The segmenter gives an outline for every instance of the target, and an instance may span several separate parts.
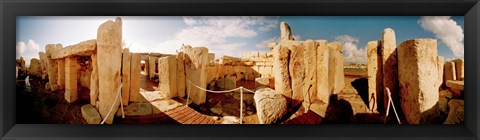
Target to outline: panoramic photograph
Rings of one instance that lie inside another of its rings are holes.
[[[255,124],[464,124],[464,16],[458,16],[166,16],[16,16],[16,124]]]

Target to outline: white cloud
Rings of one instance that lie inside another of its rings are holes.
[[[182,44],[189,45],[193,47],[208,47],[210,53],[216,53],[216,57],[218,58],[224,55],[240,56],[245,49],[247,43],[243,41],[231,41],[227,39],[234,38],[234,39],[251,38],[256,37],[261,32],[268,31],[278,26],[278,18],[256,17],[230,17],[232,16],[224,17],[206,16],[208,17],[183,17],[184,21],[188,26],[174,34],[171,38],[161,42],[154,43],[154,48],[150,51],[154,51],[162,53],[173,53],[180,48]]]
[[[345,63],[354,63],[361,64],[359,63],[365,64],[367,60],[366,51],[364,48],[358,48],[359,39],[348,35],[344,35],[336,37],[335,36],[335,41],[337,41],[341,43],[343,48],[344,62]]]
[[[424,16],[419,19],[418,24],[420,24],[422,28],[426,29],[426,30],[430,31],[436,35],[436,37],[446,44],[457,58],[464,58],[464,46],[463,42],[464,36],[463,29],[449,16]]]
[[[17,42],[16,49],[17,53],[16,51],[17,58],[23,57],[25,60],[27,65],[29,65],[30,61],[30,59],[35,58],[39,59],[38,53],[40,50],[40,45],[33,40],[31,39],[29,39],[27,43],[23,42],[24,41]]]

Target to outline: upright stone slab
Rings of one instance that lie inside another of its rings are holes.
[[[57,83],[59,87],[59,89],[64,89],[65,87],[65,60],[63,59],[58,59],[57,61],[58,71],[57,69],[58,73],[57,78]]]
[[[440,56],[438,56],[437,59],[437,69],[438,73],[437,86],[439,89],[440,90],[443,84],[443,80],[444,66],[444,57]]]
[[[295,107],[303,102],[304,98],[304,88],[303,88],[305,80],[305,71],[304,56],[305,56],[304,52],[305,52],[303,43],[299,45],[295,45],[289,46],[291,54],[290,55],[289,68],[289,72],[291,77],[292,87],[292,104],[288,106],[291,107]]]
[[[305,77],[304,79],[305,83],[303,86],[303,91],[305,92],[304,105],[303,103],[304,108],[309,109],[311,103],[315,100],[317,92],[317,49],[318,43],[312,40],[307,40],[304,44],[304,59],[305,73]]]
[[[206,72],[206,68],[209,62],[208,61],[208,48],[204,47],[196,47],[194,48],[186,48],[185,47],[184,52],[186,55],[184,62],[185,64],[186,79],[186,83],[188,88],[186,94],[190,94],[191,101],[196,104],[199,105],[205,102],[206,100],[206,92],[196,87],[195,86],[195,85],[203,88],[206,88],[207,83],[206,79],[207,77]]]
[[[119,100],[116,102],[114,102],[117,95],[120,91],[121,76],[120,75],[122,55],[122,21],[119,17],[114,21],[108,21],[100,25],[97,32],[97,61],[99,81],[99,111],[103,119],[106,119],[106,123],[111,125],[115,112],[117,111],[120,104]],[[108,117],[107,114],[113,106],[112,111]]]
[[[130,97],[129,100],[133,102],[137,102],[140,101],[140,89],[141,73],[142,69],[141,68],[141,55],[136,53],[132,53],[131,60],[131,69],[130,67],[131,72],[130,85],[130,94],[129,92]]]
[[[30,64],[29,69],[28,71],[29,75],[39,77],[42,75],[40,60],[36,58],[32,58],[31,60],[30,58]]]
[[[400,44],[398,51],[398,73],[400,85],[401,106],[405,115],[407,121],[411,124],[423,124],[432,122],[439,114],[438,106],[437,102],[439,101],[439,92],[436,81],[438,79],[437,58],[437,42],[433,39],[416,39],[412,40],[408,40]]]
[[[286,22],[281,22],[280,25],[281,41],[296,40],[293,37],[291,30],[289,26]]]
[[[181,52],[178,52],[176,57],[177,61],[177,91],[178,95],[180,98],[184,98],[185,96],[185,90],[186,86],[185,77],[185,70],[184,61],[185,53]]]
[[[128,104],[130,96],[130,77],[131,71],[130,73],[131,63],[131,54],[128,48],[126,48],[123,50],[122,59],[122,101],[124,106],[128,106]]]
[[[148,74],[149,78],[154,78],[156,73],[157,69],[156,63],[158,59],[158,57],[154,57],[150,56],[149,59],[148,63],[149,67]]]
[[[329,103],[329,98],[332,93],[329,89],[329,78],[333,76],[329,76],[329,59],[330,57],[327,45],[327,41],[325,40],[315,40],[318,44],[317,51],[317,61],[316,59],[317,67],[317,99],[324,103]]]
[[[273,71],[275,83],[275,90],[283,95],[288,98],[292,98],[291,84],[288,66],[289,60],[289,56],[290,52],[288,48],[281,45],[277,45],[273,47]],[[286,103],[290,105],[290,102]]]
[[[79,74],[79,70],[80,68],[79,61],[75,58],[70,57],[65,59],[65,84],[65,91],[64,96],[66,101],[70,103],[71,103],[77,100],[78,98],[78,88]]]
[[[398,90],[398,75],[396,45],[396,39],[394,30],[390,28],[386,28],[382,34],[382,46],[383,76],[383,85],[384,87],[388,87],[391,93],[391,95],[394,101],[398,104],[399,99]],[[387,108],[388,98],[385,96],[383,96],[384,101],[384,105],[383,108],[385,109]],[[383,95],[387,95],[385,89]]]
[[[455,67],[456,75],[457,80],[464,80],[464,60],[462,59],[456,59],[452,61],[455,63]]]
[[[90,104],[91,104],[98,107],[97,103],[99,92],[99,85],[98,70],[97,59],[97,55],[95,52],[92,56],[91,54],[92,66],[92,72],[90,80],[91,84],[90,85]]]
[[[344,85],[344,81],[343,62],[343,57],[341,53],[341,47],[340,43],[336,42],[332,42],[327,44],[328,51],[329,55],[328,69],[328,73],[329,77],[328,78],[329,88],[329,92],[333,94],[337,94],[343,89]]]
[[[176,97],[178,96],[177,91],[177,67],[176,56],[165,56],[167,57],[163,57],[159,58],[158,63],[159,87],[161,94],[165,94],[167,98],[168,97],[171,98]]]
[[[56,62],[56,61],[51,58],[52,54],[59,50],[63,48],[61,44],[48,44],[45,46],[46,52],[47,70],[49,82],[51,86],[58,86],[57,83],[58,70],[58,66]],[[55,88],[52,88],[52,92],[53,91]]]
[[[39,56],[42,70],[43,71],[41,72],[46,71],[46,66],[47,68],[46,64],[47,64],[46,60],[46,56],[45,52],[39,52]]]
[[[456,75],[456,70],[455,63],[451,61],[447,61],[444,65],[444,76],[443,83],[446,83],[447,80],[457,80]]]
[[[381,41],[370,41],[367,45],[367,59],[368,81],[368,97],[369,107],[370,111],[377,111],[378,104],[383,105],[383,98],[381,99],[378,97],[382,97],[383,91],[383,74],[382,63],[383,63],[381,55]]]

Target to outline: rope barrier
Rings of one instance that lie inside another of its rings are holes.
[[[396,111],[394,104],[392,100],[390,91],[388,87],[386,88],[388,97],[389,98],[388,101],[387,109],[385,119],[385,123],[386,125],[386,121],[389,113],[390,105],[391,104],[392,106],[397,119],[398,123],[401,124],[400,120]]]
[[[121,96],[121,88],[123,83],[120,83],[119,87],[117,91],[118,94],[117,95],[109,111],[106,115],[105,117],[100,124],[104,124],[106,120],[111,113],[115,105],[115,104],[117,101]],[[123,104],[121,100],[120,99],[122,114],[122,118],[125,118],[123,108]]]

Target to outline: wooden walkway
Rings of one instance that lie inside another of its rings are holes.
[[[221,124],[221,122],[213,119],[212,116],[205,115],[198,112],[189,107],[185,106],[181,106],[166,112],[158,114],[143,116],[125,116],[125,118],[118,117],[113,120],[117,121],[113,123],[128,124]]]

